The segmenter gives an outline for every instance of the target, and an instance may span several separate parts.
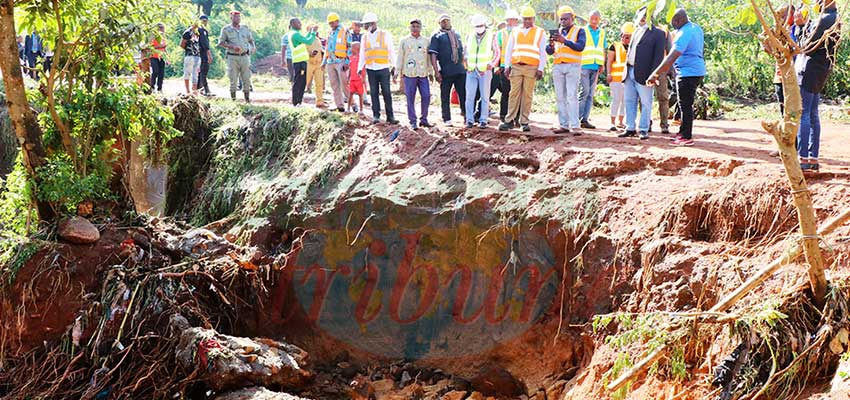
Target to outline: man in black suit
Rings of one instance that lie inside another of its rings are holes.
[[[39,59],[42,55],[42,40],[36,31],[33,31],[32,33],[26,36],[25,41],[24,50],[28,66],[30,69],[30,74],[33,79],[38,79],[38,74],[34,69],[38,63]]]
[[[627,67],[625,84],[626,131],[618,136],[623,137],[633,137],[639,135],[641,140],[648,139],[653,98],[653,88],[647,85],[647,81],[650,76],[661,63],[665,55],[666,38],[663,31],[646,22],[646,7],[639,9],[636,16],[638,28],[634,32],[627,56]],[[638,108],[640,102],[641,113],[640,124],[636,124]]]

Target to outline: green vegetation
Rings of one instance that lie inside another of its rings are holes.
[[[214,132],[213,156],[204,189],[199,195],[192,217],[193,222],[201,224],[223,218],[238,210],[238,215],[258,217],[273,215],[284,217],[290,210],[272,209],[282,198],[287,198],[292,211],[309,212],[308,200],[314,193],[348,165],[351,148],[347,146],[341,130],[354,124],[354,117],[322,112],[311,109],[281,106],[271,107],[238,105],[225,101],[213,102],[210,113],[214,121],[231,121]]]
[[[16,122],[26,127],[26,135],[31,144],[26,152],[37,152],[37,164],[28,165],[39,184],[25,191],[33,196],[41,214],[60,215],[73,212],[80,201],[104,199],[110,197],[109,182],[115,166],[129,159],[126,143],[132,140],[143,143],[140,149],[142,156],[155,162],[160,159],[166,143],[182,133],[174,129],[174,115],[154,97],[144,93],[144,87],[115,72],[135,70],[133,53],[125,50],[139,47],[153,30],[158,15],[163,15],[179,3],[175,1],[138,1],[130,3],[118,0],[98,1],[59,2],[29,2],[21,4],[16,23],[26,30],[37,29],[55,52],[52,69],[41,72],[37,90],[27,90],[31,105],[39,112],[36,122],[25,114]],[[5,215],[13,220],[0,221],[0,226],[18,227],[17,217]],[[25,192],[21,191],[12,197],[18,197]],[[17,190],[25,187],[17,184]]]
[[[597,334],[607,329],[612,322],[616,323],[616,333],[605,336],[605,343],[618,352],[613,365],[603,376],[603,384],[606,385],[631,368],[635,361],[634,356],[641,354],[635,350],[641,350],[648,353],[664,345],[675,345],[667,358],[653,364],[649,370],[649,376],[662,373],[676,380],[688,380],[689,374],[685,359],[685,340],[688,331],[683,330],[669,331],[672,321],[667,313],[655,312],[638,314],[621,313],[598,315],[593,318],[591,325],[593,332]],[[619,400],[626,399],[632,385],[631,381],[611,395],[613,399]]]

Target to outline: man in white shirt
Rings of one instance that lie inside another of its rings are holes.
[[[395,71],[392,63],[396,56],[391,33],[377,28],[377,16],[373,13],[366,13],[361,22],[366,29],[361,38],[360,57],[357,68],[358,73],[366,68],[370,89],[374,124],[380,122],[380,102],[379,89],[382,95],[388,123],[394,125],[400,122],[394,118],[393,112],[390,80]]]

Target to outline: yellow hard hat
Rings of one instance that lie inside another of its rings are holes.
[[[563,6],[557,9],[557,18],[566,13],[573,14],[574,14],[574,10],[571,7],[567,6]]]
[[[336,13],[332,12],[330,13],[329,13],[327,17],[326,22],[329,23],[336,21],[339,21],[339,15]]]
[[[622,25],[621,29],[621,33],[631,35],[635,30],[635,26],[633,22],[627,22]]]
[[[530,6],[525,6],[521,9],[520,13],[521,17],[526,18],[532,18],[536,16],[534,9]]]

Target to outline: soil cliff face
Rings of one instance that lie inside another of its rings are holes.
[[[575,138],[539,134],[524,136],[479,130],[412,130],[379,124],[369,126],[356,117],[279,107],[247,107],[216,104],[204,113],[203,134],[172,149],[168,209],[180,218],[240,245],[239,255],[217,254],[240,269],[223,277],[252,276],[251,295],[240,302],[220,306],[227,312],[212,320],[223,334],[284,339],[306,351],[318,364],[317,386],[352,385],[383,393],[423,390],[431,399],[459,391],[461,399],[479,392],[502,398],[607,398],[603,385],[619,353],[635,350],[615,347],[605,339],[618,328],[594,329],[593,316],[615,312],[693,312],[706,309],[787,247],[797,221],[778,165],[755,145],[728,152],[654,148],[593,134]],[[4,304],[5,315],[14,315],[17,342],[27,350],[67,334],[85,300],[124,258],[115,258],[126,235],[112,226],[95,247],[68,245],[43,249],[25,263]],[[810,180],[819,217],[826,218],[848,204],[847,171],[838,169]],[[757,304],[806,277],[801,266],[790,266],[741,305]],[[682,393],[683,384],[662,374],[636,384],[633,398],[660,398],[661,393]],[[836,241],[825,251],[834,277],[844,275],[850,253],[847,241]],[[161,250],[154,272],[186,264],[181,254]],[[690,382],[704,381],[711,372],[712,363],[686,364]],[[725,357],[734,343],[719,335],[709,351],[708,360]],[[297,393],[303,397],[358,398],[347,392],[312,389]],[[215,301],[226,282],[219,285],[196,284],[200,293]],[[57,298],[67,305],[67,315],[45,318]],[[26,288],[28,308],[16,303]],[[688,389],[696,399],[709,391]],[[846,238],[850,231],[843,227],[835,235]]]

